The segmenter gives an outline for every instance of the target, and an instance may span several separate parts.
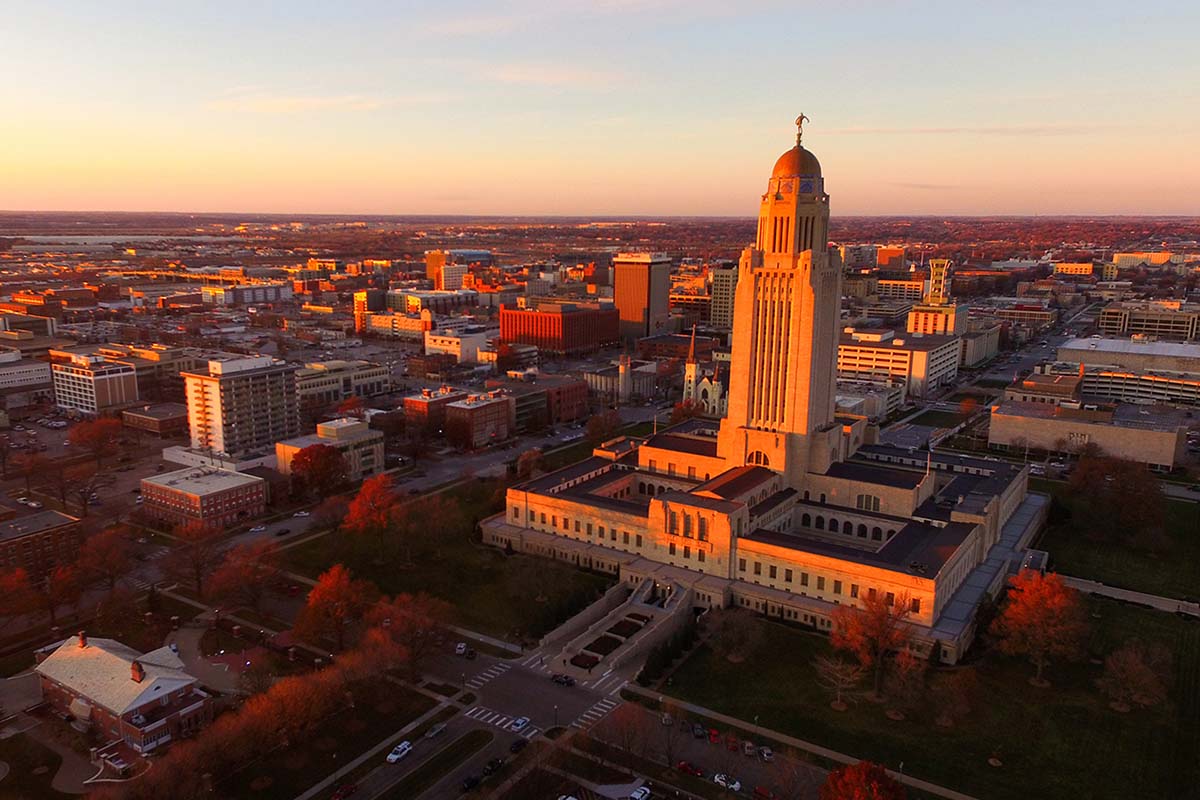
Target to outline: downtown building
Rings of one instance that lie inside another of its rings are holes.
[[[671,259],[666,253],[618,253],[613,260],[613,298],[619,314],[619,331],[621,339],[630,343],[642,338],[671,332],[669,325],[670,313]]]
[[[269,356],[244,356],[231,354],[208,360],[206,371],[184,372],[192,449],[221,455],[236,456],[244,454],[274,452],[275,442],[300,435],[299,403],[296,386],[296,368]]]
[[[999,591],[1045,517],[1049,499],[1027,493],[1027,468],[999,460],[926,453],[867,443],[867,419],[835,414],[841,269],[830,256],[828,241],[829,200],[818,160],[798,143],[778,159],[762,196],[755,242],[743,252],[737,292],[726,416],[718,422],[698,419],[645,438],[619,437],[596,448],[587,460],[507,489],[505,511],[482,522],[484,542],[613,573],[638,596],[653,588],[666,608],[740,608],[825,631],[832,629],[835,609],[875,597],[906,607],[914,652],[949,663],[957,662],[975,635],[975,608]]]

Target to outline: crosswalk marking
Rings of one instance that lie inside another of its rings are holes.
[[[572,723],[572,727],[582,730],[586,730],[608,714],[614,708],[622,701],[605,698],[598,701],[585,711]]]
[[[465,716],[485,724],[491,725],[503,730],[509,730],[509,725],[515,718],[483,706],[475,706],[464,713]],[[518,734],[526,739],[532,739],[542,730],[530,723]]]
[[[511,669],[511,664],[503,661],[492,666],[475,676],[470,680],[466,682],[466,686],[472,689],[478,689],[488,682],[498,677]]]

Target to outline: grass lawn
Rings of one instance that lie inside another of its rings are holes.
[[[1052,665],[1046,672],[1054,687],[1040,690],[1027,684],[1032,668],[1025,662],[983,651],[960,669],[975,669],[980,683],[970,714],[953,729],[943,729],[932,723],[931,700],[905,721],[889,721],[881,706],[863,700],[841,714],[829,708],[830,696],[819,686],[812,658],[829,651],[827,637],[774,623],[758,622],[766,629],[760,643],[744,664],[733,665],[703,646],[674,674],[671,694],[746,720],[758,715],[764,726],[859,757],[880,761],[894,768],[903,760],[906,773],[983,798],[1088,798],[1095,800],[1141,797],[1195,798],[1200,777],[1200,625],[1168,614],[1088,598],[1088,607],[1095,616],[1088,650],[1102,655],[1132,636],[1165,642],[1176,658],[1174,691],[1167,707],[1117,715],[1093,686],[1102,668],[1088,663]],[[989,767],[985,761],[994,753],[1004,762],[1001,768]],[[930,678],[934,685],[946,674],[941,669]]]
[[[962,415],[957,413],[937,410],[929,410],[912,419],[908,420],[910,424],[940,428],[953,428],[962,422],[967,418]]]
[[[219,792],[228,798],[259,797],[295,797],[397,731],[432,707],[434,702],[425,695],[394,684],[378,682],[371,686],[359,685],[354,689],[355,706],[326,719],[311,737],[230,774],[219,786]],[[378,761],[382,763],[385,754],[381,753]]]
[[[22,734],[6,739],[0,739],[0,761],[7,763],[10,768],[7,776],[0,781],[0,796],[8,800],[50,800],[54,798],[71,798],[76,796],[55,791],[51,786],[52,779],[57,772],[62,760],[58,754],[26,735]]]
[[[380,796],[379,800],[406,800],[417,797],[468,758],[491,742],[494,737],[493,731],[479,729],[474,729],[464,734],[440,750],[410,773],[388,792]]]
[[[565,564],[521,555],[507,556],[499,550],[479,544],[471,534],[455,530],[437,539],[437,547],[415,559],[416,565],[356,559],[346,539],[339,532],[320,537],[285,551],[285,557],[294,570],[314,578],[338,560],[348,564],[356,576],[372,580],[384,593],[426,592],[449,602],[456,610],[455,623],[490,635],[515,641],[525,638],[538,638],[592,601],[611,585],[611,578],[581,571]],[[471,523],[500,509],[494,506],[495,484],[470,481],[447,492],[448,498],[458,503]]]
[[[1068,519],[1048,527],[1034,546],[1050,552],[1052,569],[1064,574],[1096,580],[1114,586],[1175,598],[1200,598],[1200,504],[1168,499],[1165,504],[1168,546],[1163,552],[1153,552],[1116,543],[1099,543],[1089,538]],[[1069,508],[1074,502],[1065,483],[1052,481],[1031,481],[1031,488],[1049,493]]]

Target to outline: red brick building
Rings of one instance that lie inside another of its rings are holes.
[[[81,528],[77,518],[52,510],[45,510],[17,518],[0,523],[0,569],[22,567],[35,579],[45,574],[56,565],[73,563],[77,557],[82,538]]]
[[[468,398],[468,392],[447,386],[443,386],[436,390],[423,389],[419,394],[405,397],[403,403],[407,426],[413,430],[423,430],[433,433],[440,432],[444,426],[446,414],[446,407],[449,403]]]
[[[147,753],[183,735],[194,733],[213,719],[213,698],[201,689],[198,680],[186,672],[179,657],[166,646],[144,655],[112,639],[90,639],[81,631],[77,636],[38,651],[36,668],[44,700],[60,714],[69,714],[108,742],[123,742],[139,753]]]
[[[447,439],[451,444],[466,449],[474,449],[509,438],[515,430],[516,404],[512,396],[498,391],[485,394],[475,395],[450,403],[446,407],[446,421],[445,426]]]
[[[196,521],[219,527],[228,527],[256,518],[266,512],[267,486],[262,478],[237,472],[210,467],[190,467],[185,469],[146,478],[141,480],[142,510],[153,519],[174,526]]]
[[[543,352],[559,356],[575,356],[594,352],[600,348],[616,344],[619,337],[619,314],[615,307],[607,304],[542,303],[535,309],[515,309],[502,306],[500,313],[501,340],[511,342],[535,345]]]

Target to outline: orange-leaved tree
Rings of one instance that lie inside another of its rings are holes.
[[[325,444],[317,443],[303,448],[294,455],[290,466],[293,477],[300,485],[301,489],[323,498],[334,492],[348,480],[348,467],[344,456],[338,448]]]
[[[280,570],[280,552],[274,542],[267,540],[260,541],[236,546],[224,554],[224,558],[209,578],[209,589],[211,594],[234,606],[244,606],[260,612],[269,589],[278,577]]]
[[[865,670],[871,671],[873,678],[873,695],[880,698],[889,654],[903,649],[909,640],[908,619],[910,612],[910,601],[906,593],[899,596],[869,590],[866,597],[860,597],[861,607],[839,606],[834,610],[831,640],[834,649],[849,651]]]
[[[1042,677],[1045,666],[1054,658],[1075,658],[1080,654],[1087,627],[1084,608],[1077,591],[1066,586],[1058,574],[1025,569],[1011,578],[1005,604],[991,626],[991,632],[997,637],[1000,650],[1006,654],[1026,656],[1036,669],[1031,683],[1040,686],[1049,685]]]
[[[132,564],[128,539],[122,529],[117,527],[110,527],[98,532],[85,540],[80,548],[77,564],[85,581],[102,581],[109,594],[114,591],[118,582],[131,570]]]
[[[319,576],[295,622],[294,631],[301,639],[314,643],[330,638],[334,640],[338,650],[343,650],[348,626],[361,618],[371,605],[377,594],[376,588],[368,581],[353,578],[349,570],[343,564],[335,564]]]
[[[820,790],[820,800],[905,800],[907,793],[903,786],[889,775],[883,766],[869,761],[861,761],[831,771]]]
[[[179,579],[189,582],[197,597],[204,598],[205,581],[222,559],[224,544],[220,529],[198,520],[194,520],[178,526],[172,532],[179,543],[167,556],[166,569]]]
[[[431,655],[438,650],[441,633],[451,616],[451,606],[444,601],[424,593],[411,594],[399,594],[392,598],[383,598],[371,606],[364,619],[368,629],[368,636],[373,633],[393,643],[393,658],[404,661],[408,666],[412,678],[419,676],[421,668]]]
[[[107,417],[100,417],[94,420],[80,422],[71,431],[71,440],[72,444],[87,451],[95,458],[97,465],[101,464],[105,456],[113,452],[116,448],[122,429],[122,424],[118,419]]]

